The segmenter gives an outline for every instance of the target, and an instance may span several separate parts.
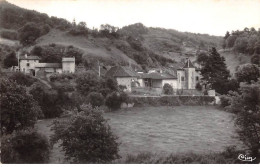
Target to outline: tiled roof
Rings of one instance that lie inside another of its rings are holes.
[[[39,63],[35,65],[35,68],[62,68],[62,64],[60,63]]]
[[[19,59],[22,60],[40,60],[40,57],[36,56],[20,56]]]
[[[75,58],[73,57],[63,57],[62,60],[62,62],[74,62],[75,60]]]
[[[149,74],[145,73],[141,73],[139,74],[140,78],[146,79],[150,78],[151,79],[176,79],[177,77],[167,73],[160,73],[155,72],[151,73],[147,73]]]
[[[195,68],[191,61],[189,60],[191,59],[188,59],[185,64],[183,68]]]
[[[110,77],[138,77],[138,74],[134,71],[127,67],[117,66],[113,66],[115,67],[111,67],[107,72],[105,75],[105,76]]]

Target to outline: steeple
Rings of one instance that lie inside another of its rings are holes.
[[[193,64],[192,63],[188,57],[187,60],[183,68],[195,68]]]

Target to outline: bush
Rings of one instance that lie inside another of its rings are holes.
[[[197,83],[195,88],[199,91],[203,90],[202,89],[202,85],[199,83]]]
[[[53,144],[61,140],[60,146],[64,149],[66,158],[71,159],[75,163],[108,163],[118,158],[119,158],[118,151],[119,151],[118,147],[117,138],[112,132],[109,125],[106,120],[102,116],[102,111],[97,108],[93,108],[90,106],[84,106],[82,111],[73,116],[67,120],[60,121],[56,120],[52,123],[54,123],[52,130],[54,130],[54,135],[51,136],[51,140]]]
[[[9,79],[17,83],[17,84],[29,87],[30,86],[38,80],[34,78],[21,72],[16,72],[14,73],[10,76],[9,75]]]
[[[32,129],[27,129],[29,130],[23,130],[15,132],[9,135],[4,135],[2,139],[1,146],[1,159],[2,163],[20,164],[21,163],[31,164],[38,163],[47,163],[49,158],[50,149],[49,145],[48,140],[45,136],[43,136]]]
[[[64,102],[66,100],[62,99],[65,98],[67,99],[64,94],[59,93],[54,90],[48,90],[42,87],[42,85],[38,84],[34,85],[30,91],[30,94],[32,94],[33,98],[37,101],[43,112],[45,118],[52,118],[60,116],[63,112],[62,107],[62,105],[68,105],[68,101]]]
[[[121,103],[121,98],[119,93],[117,92],[113,92],[107,96],[105,102],[106,105],[109,109],[116,110],[120,108],[122,101]]]
[[[163,88],[164,94],[171,95],[173,94],[173,89],[171,85],[167,83],[165,84],[164,84]]]
[[[26,127],[33,127],[39,117],[42,117],[42,113],[40,108],[37,103],[30,94],[27,93],[26,88],[20,85],[18,85],[14,82],[6,79],[1,79],[0,82],[0,105],[1,111],[0,109],[1,115],[1,130],[2,134],[6,133],[9,134],[13,132],[14,130],[18,130],[22,129]]]
[[[260,76],[260,74],[258,66],[254,64],[244,64],[240,66],[239,65],[238,71],[237,69],[236,75],[238,82],[244,82],[251,83],[252,79],[253,81],[257,81],[257,80]]]
[[[101,107],[99,106],[103,105],[104,101],[104,96],[103,98],[102,94],[94,92],[92,92],[88,95],[88,99],[90,103],[92,106],[93,107]]]

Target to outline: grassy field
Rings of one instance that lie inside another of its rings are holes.
[[[163,153],[184,153],[188,152],[201,153],[214,152],[223,151],[225,146],[236,145],[242,145],[238,140],[234,138],[234,126],[232,118],[232,114],[219,110],[212,106],[178,106],[176,107],[157,107],[133,108],[125,110],[121,110],[104,114],[112,128],[113,132],[119,137],[120,144],[120,155],[124,158],[127,154],[131,154],[135,155],[142,152]],[[51,155],[50,163],[60,163],[64,162],[64,155],[58,145],[55,145]],[[37,126],[40,131],[48,136],[51,134],[50,127],[52,120],[49,119],[38,122]]]

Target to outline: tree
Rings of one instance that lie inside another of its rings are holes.
[[[18,60],[17,60],[15,52],[14,51],[12,52],[6,56],[6,58],[4,60],[4,66],[8,68],[14,66],[18,66]]]
[[[12,73],[8,78],[13,81],[20,85],[26,86],[28,87],[30,86],[38,80],[34,78],[21,72],[14,72],[16,73]]]
[[[238,92],[230,92],[229,99],[229,103],[230,105],[226,107],[229,111],[236,114],[236,118],[235,123],[238,127],[237,131],[241,140],[248,146],[252,153],[252,156],[257,157],[258,160],[256,162],[260,163],[260,151],[259,153],[260,145],[260,108],[259,104],[260,98],[260,80],[257,81],[259,82],[252,82],[251,84],[245,83],[241,84],[240,88]]]
[[[230,77],[230,74],[228,70],[227,69],[225,62],[225,58],[221,56],[220,55],[217,51],[216,48],[213,47],[210,51],[208,58],[204,61],[206,62],[202,64],[201,75],[202,73],[202,81],[212,87],[212,89],[215,89],[217,93],[224,94],[228,92],[223,91],[223,87],[226,82],[228,82],[228,78]]]
[[[227,31],[224,37],[225,41],[230,35],[229,31]]]
[[[33,98],[32,96],[27,93],[25,87],[18,85],[14,82],[7,79],[1,79],[0,86],[0,92],[1,124],[1,131],[3,134],[5,133],[9,134],[16,130],[22,129],[26,127],[33,127],[36,122],[38,118],[42,116],[41,110],[37,103]]]
[[[119,158],[118,151],[118,147],[117,138],[112,132],[109,125],[102,115],[102,111],[98,108],[94,108],[94,109],[90,106],[85,106],[81,108],[84,110],[80,112],[68,119],[61,121],[55,120],[52,130],[54,130],[54,135],[51,136],[51,140],[53,144],[61,140],[60,144],[65,152],[66,159],[71,159],[75,163],[107,163]]]
[[[164,94],[168,95],[172,95],[173,93],[173,89],[171,85],[167,83],[165,84],[164,84],[163,88]]]
[[[33,85],[30,91],[30,93],[37,102],[43,112],[44,117],[47,118],[52,118],[60,116],[63,112],[62,107],[64,105],[69,105],[69,102],[67,101],[65,102],[63,98],[66,98],[64,94],[63,94],[59,91],[56,92],[55,90],[50,91],[45,88],[40,84],[36,84],[34,85]]]
[[[23,26],[19,32],[19,39],[22,45],[23,44],[24,46],[28,45],[33,44],[38,37],[40,37],[41,33],[41,31],[35,23],[27,23],[24,27]]]
[[[90,103],[92,106],[93,107],[101,107],[99,106],[103,105],[104,101],[104,96],[103,98],[102,94],[94,92],[92,92],[88,95],[88,99]]]
[[[49,158],[50,148],[48,140],[46,137],[38,133],[33,129],[26,129],[28,130],[23,130],[15,132],[9,135],[4,135],[2,139],[1,146],[1,161],[4,163],[8,163],[17,164],[24,163],[28,164],[37,163],[47,163]]]
[[[236,74],[235,74],[238,81],[239,82],[245,82],[250,83],[253,79],[253,81],[257,81],[258,77],[259,79],[260,74],[259,69],[256,65],[252,64],[244,64],[240,66],[239,67],[237,70]]]
[[[76,80],[76,85],[77,83],[76,87],[78,92],[85,96],[86,96],[91,92],[99,92],[101,86],[100,82],[100,78],[97,77],[95,73],[89,72],[85,72],[87,73],[84,73],[80,75],[79,76]]]
[[[114,110],[116,110],[120,108],[122,102],[121,99],[119,92],[112,92],[111,94],[107,95],[105,102],[106,106],[111,109]]]

